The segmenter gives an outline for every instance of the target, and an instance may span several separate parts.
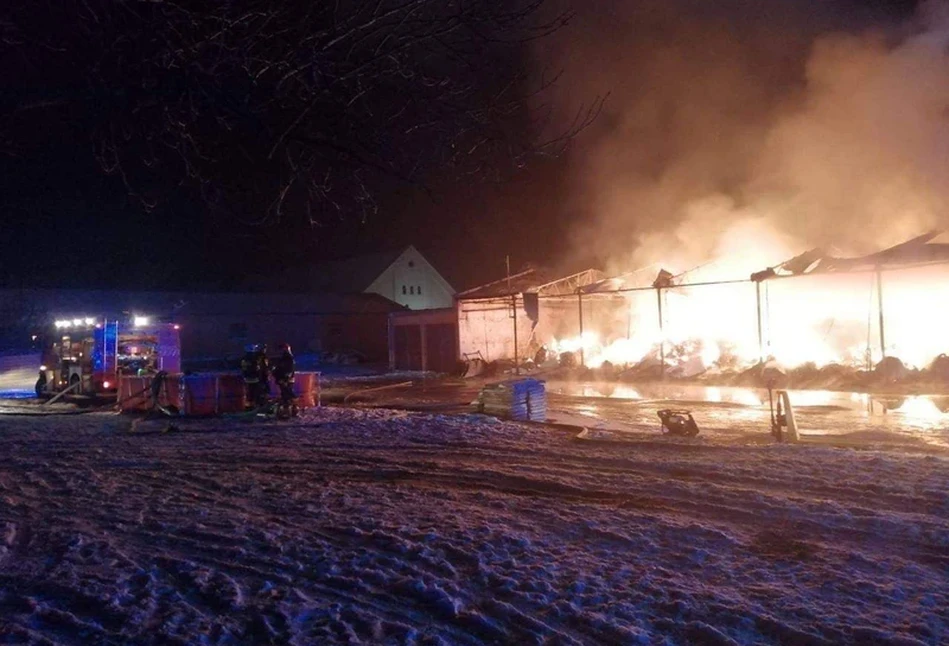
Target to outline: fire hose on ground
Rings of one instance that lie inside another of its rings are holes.
[[[348,402],[352,397],[372,392],[376,392],[386,390],[412,386],[415,382],[409,381],[405,382],[401,382],[396,384],[392,384],[355,391],[346,395],[343,400],[344,404]]]
[[[46,408],[62,397],[80,386],[79,382],[73,384],[36,408],[21,406],[11,408],[17,408],[21,410],[5,410],[0,415],[28,417],[29,416],[39,417],[44,416],[77,415],[96,413],[116,408],[123,402],[139,397],[150,390],[152,391],[153,401],[157,407],[161,408],[157,403],[157,398],[155,385],[156,381],[160,385],[164,382],[156,379],[153,383],[137,392],[103,405],[95,407],[76,410],[53,410]]]

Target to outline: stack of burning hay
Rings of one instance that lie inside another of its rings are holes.
[[[482,413],[499,417],[522,421],[545,421],[547,412],[547,403],[545,381],[528,378],[489,384],[482,388],[474,405],[477,410]]]

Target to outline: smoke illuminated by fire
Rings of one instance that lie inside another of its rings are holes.
[[[698,13],[687,0],[657,3],[644,0],[614,7],[606,25],[602,16],[582,16],[593,26],[570,43],[565,76],[570,96],[589,96],[608,88],[613,93],[604,119],[585,136],[587,151],[574,162],[577,209],[591,215],[577,222],[575,253],[589,259],[593,249],[613,276],[649,266],[635,284],[648,287],[660,268],[679,275],[682,283],[742,279],[816,246],[841,257],[871,253],[949,223],[949,2],[924,2],[917,16],[902,23],[870,20],[858,26],[832,16],[834,3],[788,3],[751,15],[741,3],[725,1]],[[661,327],[656,291],[628,292],[628,327],[621,332],[591,316],[582,338],[574,334],[550,342],[555,351],[583,351],[586,366],[657,361],[662,347],[669,369],[688,373],[745,366],[771,355],[787,366],[841,364],[858,367],[876,364],[885,353],[919,368],[949,349],[945,331],[949,329],[949,269],[930,267],[883,274],[883,345],[874,273],[767,281],[763,286],[760,340],[754,284],[664,290]],[[809,13],[819,5],[829,8],[824,27]]]

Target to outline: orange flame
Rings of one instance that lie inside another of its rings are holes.
[[[657,358],[663,347],[667,366],[692,374],[710,369],[747,367],[768,356],[789,368],[811,363],[819,367],[835,364],[864,368],[879,361],[885,355],[900,358],[908,367],[925,368],[936,356],[949,351],[949,267],[931,266],[883,273],[882,285],[883,303],[883,331],[881,348],[879,296],[875,273],[821,275],[769,281],[761,284],[761,337],[759,342],[757,301],[754,283],[664,289],[661,326],[655,291],[633,292],[626,294],[631,323],[629,336],[608,337],[596,329],[596,322],[586,322],[585,327],[594,329],[579,336],[552,340],[549,346],[555,353],[583,351],[585,365],[594,369],[608,362],[617,365],[631,365]]]

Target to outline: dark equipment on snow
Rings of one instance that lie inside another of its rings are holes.
[[[773,393],[773,383],[769,382],[768,387],[769,403],[771,423],[771,433],[779,442],[783,441],[782,433],[782,429],[787,426],[786,416],[784,414],[781,407],[781,399],[778,398],[776,408]]]
[[[768,391],[769,395],[769,403],[771,407],[771,433],[778,442],[798,442],[800,438],[794,413],[787,390],[775,390],[769,385]]]
[[[690,411],[678,409],[664,409],[657,412],[661,422],[661,430],[665,434],[688,437],[696,437],[699,433],[699,429]]]
[[[768,394],[770,417],[770,432],[775,439],[780,442],[784,441],[785,429],[788,429],[788,417],[782,407],[782,398],[789,410],[790,404],[785,390],[778,390],[782,387],[787,388],[787,373],[772,356],[760,365],[760,377],[766,387]]]

